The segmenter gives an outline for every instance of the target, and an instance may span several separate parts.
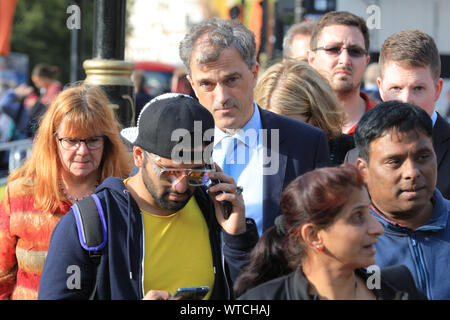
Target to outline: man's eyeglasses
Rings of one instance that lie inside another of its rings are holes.
[[[156,160],[152,158],[148,152],[144,151],[147,158],[151,158],[151,162],[153,167],[157,173],[159,177],[160,181],[163,185],[171,185],[180,181],[184,177],[186,177],[189,185],[192,186],[200,186],[204,185],[209,181],[211,176],[214,172],[214,170],[203,168],[205,169],[185,169],[171,168],[167,168],[160,164],[158,164]]]
[[[322,50],[326,53],[331,56],[339,56],[344,49],[346,49],[348,53],[351,57],[358,58],[362,57],[366,55],[367,55],[367,51],[364,49],[360,47],[356,46],[347,47],[341,46],[335,45],[337,46],[328,46],[318,47],[314,49],[311,50],[313,51]]]
[[[93,150],[98,149],[103,146],[104,142],[104,137],[102,136],[94,136],[96,137],[92,137],[85,139],[68,138],[68,137],[57,138],[61,145],[63,149],[74,151],[72,150],[77,150],[83,141],[89,150]]]

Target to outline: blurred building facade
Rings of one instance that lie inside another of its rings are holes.
[[[126,40],[125,61],[154,61],[182,65],[178,55],[178,44],[190,27],[207,17],[216,16],[228,18],[237,7],[241,10],[239,19],[255,33],[260,50],[260,62],[264,68],[281,58],[282,40],[289,26],[304,19],[315,20],[328,11],[345,10],[358,15],[365,19],[370,30],[371,42],[370,53],[372,61],[377,61],[381,45],[388,36],[403,29],[419,29],[433,36],[441,53],[442,67],[442,76],[444,80],[444,92],[450,89],[450,39],[446,33],[450,28],[450,0],[343,0],[170,0],[133,0],[128,12],[133,30]],[[446,107],[445,98],[443,94],[437,104],[439,110]]]
[[[125,60],[130,61],[154,61],[177,65],[181,64],[178,54],[178,44],[191,27],[207,17],[216,16],[229,17],[229,8],[233,7],[234,0],[229,1],[223,0],[219,1],[213,0],[173,0],[169,1],[163,0],[134,0],[128,8],[129,20],[132,27],[132,33],[126,38]]]

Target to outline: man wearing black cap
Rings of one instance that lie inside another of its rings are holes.
[[[92,289],[97,285],[95,299],[169,299],[178,288],[207,286],[210,290],[205,299],[232,299],[232,282],[247,261],[247,255],[258,239],[256,227],[253,221],[245,218],[244,205],[241,190],[230,176],[215,170],[211,159],[214,124],[212,115],[193,98],[179,94],[168,94],[157,97],[145,106],[139,117],[137,127],[126,129],[123,133],[133,144],[133,157],[138,173],[124,181],[118,178],[109,178],[95,190],[104,215],[107,242],[102,250],[98,271],[89,258],[89,248],[85,250],[84,234],[79,211],[74,207],[61,220],[54,231],[40,284],[39,299],[86,299],[92,295]],[[230,215],[225,220],[220,201],[229,201],[232,206]],[[203,187],[210,179],[221,180],[207,189]]]

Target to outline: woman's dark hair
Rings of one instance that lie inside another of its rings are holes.
[[[285,220],[287,231],[287,239],[289,263],[293,266],[298,266],[306,252],[303,240],[300,233],[302,226],[307,223],[312,223],[318,230],[326,228],[334,223],[336,217],[340,211],[347,202],[351,194],[351,188],[363,188],[363,178],[359,170],[352,164],[346,163],[337,167],[331,167],[316,169],[296,178],[284,189],[281,199],[281,207]]]
[[[250,289],[270,280],[289,273],[293,270],[289,266],[288,261],[284,253],[285,239],[285,233],[283,233],[282,226],[272,226],[264,231],[261,237],[251,253],[250,258],[250,262],[245,269],[237,279],[234,284],[234,292],[236,297],[238,297]]]
[[[363,177],[354,164],[346,163],[336,167],[320,168],[298,177],[289,184],[282,193],[281,202],[281,209],[284,214],[275,218],[275,226],[266,229],[251,253],[249,264],[235,282],[234,289],[235,296],[238,297],[250,289],[262,283],[290,273],[299,266],[305,253],[303,240],[300,235],[300,228],[307,223],[312,223],[317,229],[322,229],[331,225],[342,208],[347,202],[351,194],[351,188],[360,188],[364,186]]]

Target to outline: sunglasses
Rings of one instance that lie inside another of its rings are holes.
[[[360,47],[356,46],[347,47],[336,45],[335,46],[331,46],[327,47],[326,46],[320,47],[313,49],[313,51],[322,50],[326,53],[331,56],[339,56],[342,52],[345,48],[351,57],[358,58],[362,57],[366,55],[367,55],[367,51],[364,49]]]
[[[182,178],[186,177],[189,185],[192,186],[203,186],[207,183],[214,172],[214,170],[204,168],[202,169],[185,169],[171,168],[167,168],[157,162],[150,154],[145,151],[146,157],[151,158],[151,163],[157,174],[162,185],[172,185],[178,183]]]

